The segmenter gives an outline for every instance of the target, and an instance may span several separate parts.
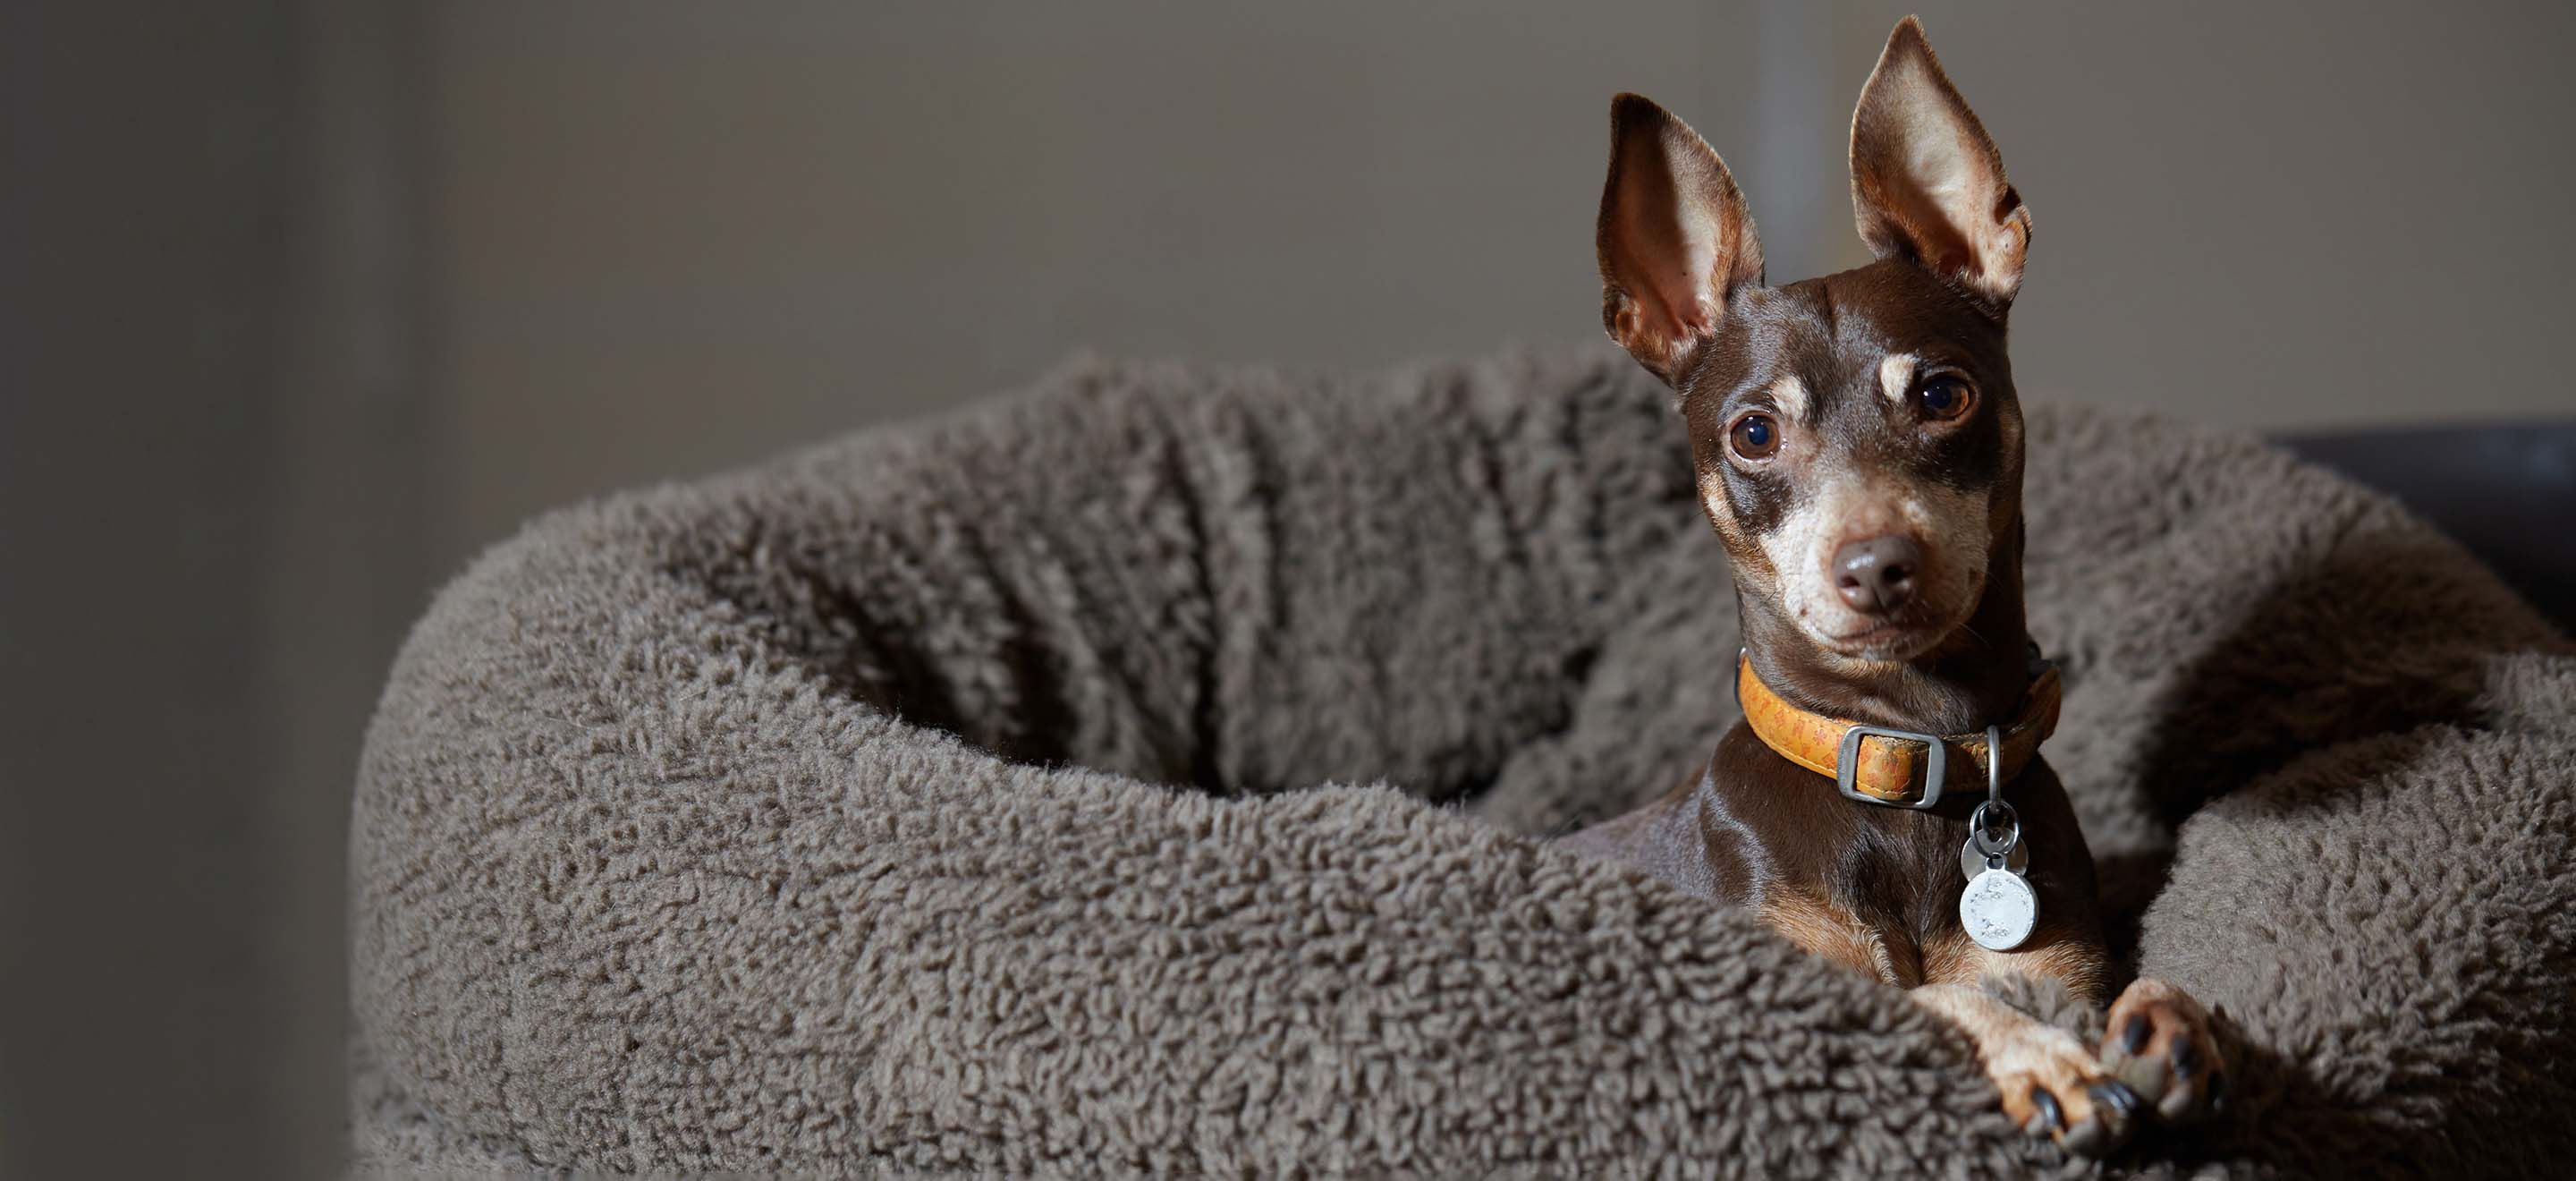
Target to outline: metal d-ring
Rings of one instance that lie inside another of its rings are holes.
[[[2019,823],[2016,809],[2002,799],[2001,740],[1999,727],[1990,725],[1986,732],[1986,758],[1988,777],[1988,799],[1977,806],[1970,818],[1972,844],[1979,854],[1989,858],[2007,856],[2019,840]],[[2003,833],[1999,845],[1989,840],[1989,816],[1999,821],[1992,829]]]
[[[1988,803],[2001,804],[2002,777],[2000,768],[2002,756],[2000,728],[1990,724],[1986,729],[1986,758],[1989,786]]]

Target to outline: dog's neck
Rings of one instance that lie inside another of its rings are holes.
[[[1805,709],[1869,724],[1937,734],[1967,734],[2012,717],[2030,685],[2031,641],[2027,630],[2021,574],[2022,533],[2017,521],[1992,548],[1982,596],[1966,623],[1928,651],[1907,661],[1863,662],[1821,650],[1800,630],[1775,601],[1737,587],[1741,634],[1753,669],[1776,694]]]

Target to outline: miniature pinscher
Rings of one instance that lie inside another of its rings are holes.
[[[1784,287],[1767,286],[1754,224],[1725,164],[1692,129],[1646,98],[1624,93],[1612,103],[1612,157],[1596,228],[1607,332],[1675,392],[1691,445],[1698,498],[1730,558],[1745,648],[1730,671],[1745,715],[1683,786],[1648,806],[1565,838],[1572,848],[1630,863],[1701,896],[1752,909],[1796,945],[1897,988],[1968,1035],[2013,1122],[2084,1156],[2111,1152],[2149,1119],[2177,1126],[2202,1117],[2223,1090],[2225,1068],[2202,1006],[2171,983],[2141,978],[2118,995],[2098,1051],[1979,987],[1990,974],[2060,981],[2075,997],[2099,1006],[2112,983],[2091,858],[2063,787],[2036,750],[2057,724],[2060,683],[2027,634],[2022,583],[2024,428],[2006,352],[2007,315],[2022,278],[2031,222],[1986,131],[1944,73],[1914,18],[1898,24],[1857,104],[1849,160],[1857,225],[1876,262]]]

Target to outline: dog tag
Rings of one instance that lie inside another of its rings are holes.
[[[2024,878],[2029,856],[2015,809],[2001,799],[2000,730],[1990,727],[1987,732],[1989,796],[1970,816],[1968,836],[1962,850],[1962,869],[1970,879],[1959,900],[1961,923],[1974,942],[1990,951],[2008,951],[2021,945],[2034,930],[2038,908],[2035,891]]]
[[[1968,884],[1960,899],[1960,914],[1964,929],[1978,945],[1992,951],[2008,951],[2021,945],[2030,935],[2035,925],[2037,910],[2036,892],[2023,878],[2001,867],[1999,856]]]

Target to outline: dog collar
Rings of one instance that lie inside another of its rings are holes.
[[[1921,809],[1939,801],[1952,760],[1962,760],[1975,770],[1975,782],[1987,780],[1991,760],[2000,757],[2000,781],[2010,782],[2028,765],[2058,723],[2062,693],[2057,668],[2033,651],[2033,680],[2014,719],[1991,733],[1945,736],[1866,724],[1805,710],[1777,695],[1754,670],[1748,656],[1739,656],[1738,699],[1746,721],[1757,737],[1783,757],[1818,774],[1834,778],[1841,793],[1861,802]]]

